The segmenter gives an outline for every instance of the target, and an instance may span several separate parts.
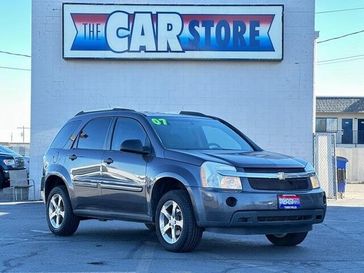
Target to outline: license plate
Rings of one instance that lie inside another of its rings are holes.
[[[301,205],[300,201],[300,197],[296,195],[279,195],[278,198],[278,204],[280,209],[296,209],[300,207]]]

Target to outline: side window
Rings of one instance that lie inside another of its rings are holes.
[[[103,118],[97,118],[90,121],[85,126],[80,133],[77,148],[82,149],[90,149],[99,150],[104,149],[104,146],[106,138],[112,119],[111,117],[107,117]]]
[[[214,127],[208,126],[202,126],[203,130],[205,134],[207,143],[213,147],[213,145],[218,145],[214,148],[219,148],[237,150],[242,149],[241,145],[233,138],[228,134],[222,130],[219,129]]]
[[[143,128],[139,122],[133,119],[129,118],[118,118],[117,122],[116,123],[112,140],[112,145],[111,149],[116,151],[120,151],[121,144],[126,140],[133,139],[138,139],[143,143],[141,144],[146,145],[147,137],[146,133]]]
[[[50,147],[53,148],[63,149],[64,148],[69,149],[71,146],[75,138],[76,130],[80,125],[82,121],[79,121],[75,120],[68,123],[61,129],[53,141]]]

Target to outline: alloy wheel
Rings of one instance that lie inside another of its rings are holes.
[[[48,213],[49,218],[50,222],[53,227],[53,228],[58,229],[62,224],[64,220],[65,214],[65,208],[63,199],[61,195],[59,194],[54,194],[51,199],[49,204]]]
[[[183,231],[183,215],[182,211],[180,207],[176,202],[172,200],[167,200],[163,205],[160,212],[159,221],[159,226],[160,232],[163,238],[167,243],[172,244],[176,243],[180,238]]]

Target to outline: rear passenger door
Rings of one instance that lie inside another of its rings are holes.
[[[102,168],[103,182],[101,183],[102,201],[103,209],[121,213],[145,215],[147,212],[145,196],[146,176],[146,170],[147,162],[150,156],[131,152],[120,151],[121,144],[126,140],[135,139],[139,139],[143,145],[149,144],[149,140],[145,131],[141,124],[135,119],[123,117],[118,117],[115,124],[109,151],[105,152],[102,164]]]
[[[72,180],[74,185],[74,192],[76,203],[75,209],[100,209],[100,196],[101,194],[99,184],[101,181],[101,164],[106,142],[113,118],[111,117],[101,117],[90,120],[83,128],[80,132],[74,148],[69,151],[69,155],[66,159],[68,163]]]

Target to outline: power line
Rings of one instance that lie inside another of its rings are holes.
[[[0,66],[0,69],[16,70],[21,71],[31,71],[31,69],[24,68],[12,67],[4,66]]]
[[[338,58],[330,59],[319,61],[317,62],[320,63],[330,62],[334,61],[345,60],[351,59],[364,57],[364,54],[359,54],[361,55],[357,55],[342,57]]]
[[[352,59],[346,60],[336,61],[324,63],[318,63],[316,64],[321,66],[324,65],[328,65],[342,63],[352,62],[356,61],[360,61],[364,60],[364,58],[358,58],[356,59]]]
[[[327,65],[339,63],[343,63],[350,62],[359,61],[364,59],[364,56],[363,58],[349,59],[345,60],[335,61],[323,63],[318,62],[317,64],[320,65]]]
[[[359,56],[357,57],[352,56],[354,57],[340,58],[334,59],[323,61],[319,61],[318,60],[317,65],[329,65],[333,64],[342,63],[358,61],[364,60],[364,55],[361,56],[363,57],[359,57],[361,55],[357,55]]]
[[[359,34],[364,32],[364,29],[362,30],[350,33],[345,34],[340,36],[335,37],[320,41],[317,42],[317,44],[319,44],[331,41],[340,39],[350,36]]]
[[[31,58],[31,56],[26,54],[17,53],[13,52],[5,51],[0,50],[0,53],[9,55],[18,56],[24,57]]]
[[[328,10],[324,11],[316,12],[316,14],[326,14],[331,13],[344,12],[351,11],[360,10],[364,10],[364,7],[357,7],[359,8],[354,8],[342,9],[332,10]]]

